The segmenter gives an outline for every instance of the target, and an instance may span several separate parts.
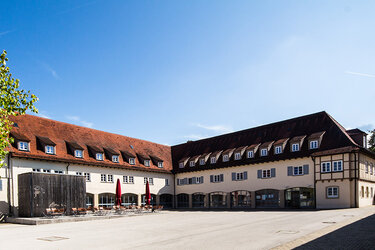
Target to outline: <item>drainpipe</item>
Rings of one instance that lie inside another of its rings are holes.
[[[357,153],[354,153],[355,161],[355,180],[354,178],[355,184],[355,206],[356,208],[358,204],[357,199],[358,198],[357,195],[357,182],[358,184],[357,175]],[[359,162],[359,158],[358,156],[358,160]]]
[[[178,207],[176,206],[177,202],[176,193],[176,175],[177,174],[173,173],[174,178],[173,189],[173,208],[174,208]]]
[[[312,160],[314,164],[313,168],[314,174],[314,207],[316,210],[316,177],[315,164],[316,166],[315,161],[315,157],[311,156],[312,158]]]
[[[9,216],[12,212],[11,197],[11,175],[10,168],[11,156],[11,152],[8,153],[7,172],[7,177],[8,181],[7,186],[7,196],[9,208]]]
[[[66,167],[66,174],[68,174],[68,168],[69,170],[70,163],[68,163],[68,165]]]

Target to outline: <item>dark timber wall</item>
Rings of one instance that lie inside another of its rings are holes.
[[[24,217],[37,217],[42,216],[46,208],[65,208],[69,215],[72,207],[85,207],[86,199],[86,182],[84,176],[79,176],[55,174],[35,173],[27,173],[18,175],[18,192],[19,216]]]

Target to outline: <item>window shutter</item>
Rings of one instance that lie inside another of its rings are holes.
[[[262,177],[262,170],[258,170],[257,173],[257,178],[261,179]]]
[[[192,184],[196,184],[196,178],[198,177],[193,177],[192,180]]]
[[[243,176],[244,174],[244,180],[247,180],[247,171],[244,171]]]
[[[276,175],[276,169],[275,168],[271,168],[271,177],[275,177]]]
[[[288,166],[287,173],[288,176],[292,176],[293,174],[293,167],[292,166]]]
[[[234,172],[232,172],[232,181],[235,181],[236,179],[236,173]]]
[[[220,181],[223,182],[224,181],[224,177],[223,174],[220,174]]]
[[[177,185],[180,185],[180,179],[177,179]]]
[[[2,180],[0,178],[0,191],[2,191]]]
[[[309,174],[309,165],[303,165],[303,174]]]
[[[204,177],[202,175],[200,178],[200,183],[203,183],[204,181]]]
[[[213,175],[210,175],[210,182],[214,182],[214,178]]]

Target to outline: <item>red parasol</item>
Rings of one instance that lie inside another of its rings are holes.
[[[116,191],[116,204],[117,206],[121,205],[121,184],[119,179],[117,180]]]
[[[151,196],[149,186],[149,182],[147,180],[146,184],[146,187],[145,200],[146,205],[150,205]]]

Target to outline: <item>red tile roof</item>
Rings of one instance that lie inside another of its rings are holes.
[[[26,138],[30,141],[30,152],[19,151],[14,144],[10,149],[12,156],[26,158],[57,161],[70,163],[130,169],[163,172],[171,172],[172,168],[171,152],[171,148],[168,146],[116,134],[106,132],[52,120],[30,115],[24,115],[11,118],[18,126],[14,126],[11,133],[17,136],[21,139]],[[154,164],[150,164],[150,167],[146,167],[136,158],[136,165],[130,165],[120,152],[127,152],[132,155],[141,155],[147,158],[154,157],[163,161],[163,169]],[[103,161],[98,161],[89,155],[89,146],[103,152],[103,149],[110,149],[120,155],[120,163],[115,163],[105,157]],[[42,138],[46,138],[56,144],[55,149],[56,155],[49,155],[37,148],[37,137]],[[74,147],[82,147],[84,151],[84,158],[76,158],[73,154],[68,152],[69,143]]]

